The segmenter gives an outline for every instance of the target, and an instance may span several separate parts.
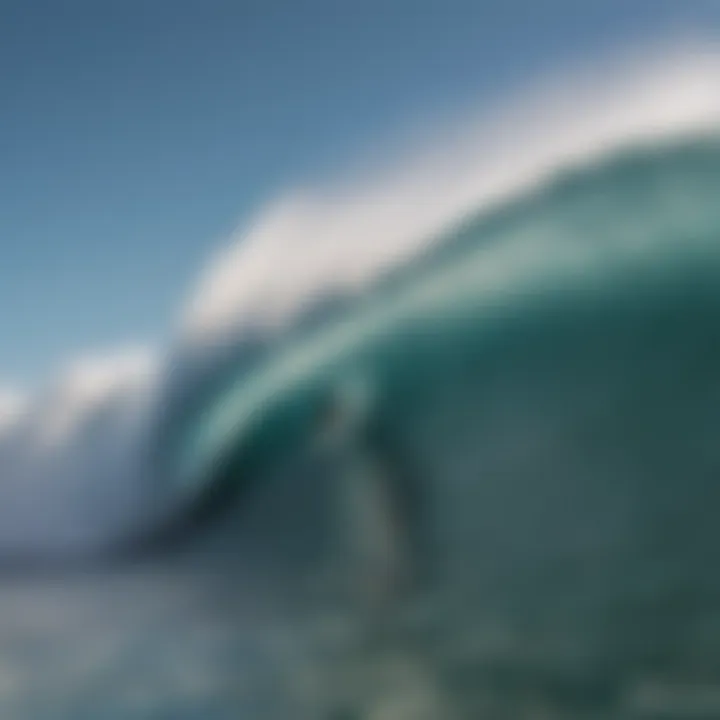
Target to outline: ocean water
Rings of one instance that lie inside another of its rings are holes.
[[[235,372],[232,365],[182,398],[153,440],[158,482],[176,483],[190,493],[187,513],[149,557],[93,568],[11,576],[0,588],[0,716],[10,719],[110,718],[373,718],[707,718],[720,716],[720,577],[717,573],[720,495],[720,139],[710,134],[672,143],[631,146],[560,174],[493,210],[463,218],[427,252],[377,280],[362,296],[329,311],[324,321],[287,337]],[[422,500],[422,512],[413,517],[424,579],[416,593],[400,601],[382,638],[367,643],[365,619],[339,588],[335,552],[339,543],[335,471],[316,448],[317,410],[339,386],[358,379],[372,396],[372,415]]]

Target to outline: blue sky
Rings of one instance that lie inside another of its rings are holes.
[[[457,0],[270,1],[252,0],[0,0],[0,379],[32,385],[58,363],[88,349],[163,340],[206,258],[253,210],[282,192],[354,160],[416,121],[468,103],[492,103],[494,97],[536,75],[616,44],[720,23],[720,3],[622,0],[589,3],[535,0],[488,3]]]

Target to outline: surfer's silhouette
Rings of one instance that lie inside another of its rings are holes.
[[[332,468],[331,486],[333,491],[338,530],[335,556],[358,625],[357,644],[339,664],[341,678],[335,690],[339,695],[339,717],[364,717],[367,711],[356,709],[372,707],[379,687],[389,688],[399,680],[393,670],[393,662],[402,662],[405,683],[410,683],[412,697],[423,696],[425,717],[449,717],[450,704],[431,658],[423,647],[422,630],[418,635],[410,608],[419,597],[427,579],[429,526],[425,493],[420,477],[402,451],[399,439],[366,385],[353,384],[334,387],[322,404],[319,421],[320,441]],[[409,692],[402,680],[395,691],[402,697]],[[353,680],[345,688],[343,669]]]
[[[401,456],[398,445],[383,426],[381,415],[367,388],[355,385],[334,387],[321,407],[319,429],[323,448],[332,462],[334,493],[338,501],[337,512],[344,571],[348,576],[348,585],[353,601],[359,604],[364,612],[378,618],[385,616],[418,588],[421,554],[420,539],[426,530],[421,511],[421,494],[418,478]]]

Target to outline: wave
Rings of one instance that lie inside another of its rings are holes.
[[[325,638],[334,622],[352,624],[352,608],[327,608],[333,554],[348,519],[333,502],[338,478],[315,452],[319,413],[337,391],[370,391],[370,412],[393,451],[392,461],[413,483],[413,538],[429,601],[419,620],[405,604],[397,624],[411,627],[407,671],[418,670],[418,684],[393,688],[392,699],[442,705],[438,716],[478,717],[493,702],[518,718],[533,715],[535,703],[575,717],[692,713],[705,696],[702,681],[718,664],[717,642],[697,643],[716,627],[719,583],[713,569],[718,538],[720,383],[720,256],[717,188],[720,183],[720,134],[704,134],[667,143],[619,149],[589,164],[569,168],[501,205],[479,210],[370,285],[361,297],[297,324],[270,343],[267,355],[244,360],[213,377],[213,388],[199,386],[191,407],[177,407],[175,432],[164,437],[163,477],[204,500],[172,530],[178,536],[203,520],[206,532],[191,537],[197,565],[233,575],[239,586],[267,584],[273,623],[288,622],[294,665],[276,686],[294,707],[313,707],[318,697],[293,685],[302,668],[317,667],[326,704],[335,678],[324,651],[346,663],[351,640]],[[361,706],[383,705],[368,687]],[[236,613],[236,637],[244,631],[242,613]],[[382,650],[367,662],[383,664]]]
[[[615,312],[617,324],[637,319],[636,340],[646,331],[640,312],[652,317],[673,301],[679,314],[683,310],[682,295],[688,303],[699,292],[703,316],[711,315],[718,297],[713,288],[720,260],[717,232],[720,220],[714,197],[720,172],[720,135],[707,135],[671,145],[631,150],[612,155],[602,163],[570,170],[491,212],[484,211],[440,238],[433,247],[375,283],[363,301],[325,321],[317,331],[287,335],[253,371],[245,367],[222,379],[214,393],[203,388],[200,405],[194,407],[172,453],[174,477],[204,478],[217,459],[256,444],[258,435],[271,436],[289,418],[303,430],[309,426],[313,409],[334,386],[360,373],[385,398],[381,412],[407,414],[399,397],[400,386],[416,400],[426,387],[436,392],[449,382],[457,382],[459,366],[473,357],[477,368],[485,366],[484,355],[492,356],[497,336],[514,335],[518,322],[549,339],[554,325],[573,324],[577,343],[588,342],[598,327],[579,329],[572,316],[595,306]],[[655,311],[647,308],[648,297],[658,304]]]
[[[381,385],[388,413],[406,417],[419,387],[438,388],[438,373],[461,376],[458,348],[485,370],[498,353],[490,347],[490,338],[513,337],[514,329],[533,318],[537,328],[571,324],[572,313],[559,313],[558,307],[613,306],[615,292],[629,299],[626,307],[643,307],[640,288],[662,306],[715,278],[718,217],[714,195],[720,178],[720,157],[715,129],[720,126],[720,55],[705,45],[593,70],[538,89],[487,118],[471,120],[390,168],[359,183],[301,191],[273,205],[211,262],[181,317],[174,343],[162,353],[130,351],[103,361],[77,363],[44,392],[26,399],[10,396],[2,405],[0,433],[0,554],[90,553],[115,544],[179,513],[232,465],[228,458],[253,447],[257,459],[242,458],[241,476],[251,475],[254,464],[300,437],[320,393],[358,368]]]

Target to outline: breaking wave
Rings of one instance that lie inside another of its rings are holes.
[[[457,377],[460,354],[485,367],[496,354],[490,343],[535,318],[536,330],[570,324],[577,308],[603,303],[636,317],[646,297],[655,297],[659,307],[702,291],[715,276],[720,218],[715,194],[720,183],[720,58],[712,48],[696,47],[579,74],[558,84],[547,84],[492,115],[473,121],[361,182],[297,192],[274,204],[213,261],[180,319],[173,345],[160,353],[133,349],[72,365],[42,392],[24,399],[10,392],[0,396],[0,551],[3,555],[91,553],[119,543],[184,510],[216,482],[218,463],[266,437],[268,448],[300,436],[309,411],[328,384],[357,371],[379,384],[388,411],[402,426],[404,399],[421,387],[444,388],[442,378]],[[527,351],[544,355],[545,343]]]

